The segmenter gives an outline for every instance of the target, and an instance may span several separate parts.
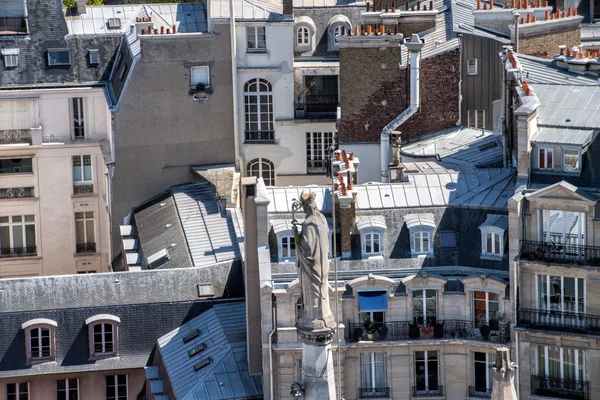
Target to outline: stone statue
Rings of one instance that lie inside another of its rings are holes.
[[[293,230],[295,236],[297,265],[302,297],[303,309],[298,319],[297,324],[299,331],[307,333],[322,331],[332,331],[336,326],[335,319],[330,309],[328,276],[329,272],[329,228],[326,218],[319,210],[315,202],[315,194],[303,190],[300,200],[294,202],[292,206]],[[299,230],[299,224],[295,218],[295,212],[301,209],[305,212],[306,217]]]
[[[516,368],[516,364],[510,361],[510,356],[509,349],[505,347],[497,348],[496,361],[492,367],[493,377],[492,400],[517,400],[517,396],[514,381],[514,376]]]

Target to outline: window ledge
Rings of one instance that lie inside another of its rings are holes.
[[[84,198],[89,197],[94,198],[98,197],[98,194],[96,193],[79,193],[77,194],[72,194],[71,197],[79,199],[80,198]]]
[[[411,400],[424,400],[422,399],[429,400],[442,400],[446,399],[446,396],[411,396]]]
[[[73,256],[79,258],[89,256],[99,256],[100,254],[97,250],[96,252],[92,252],[84,253],[86,252],[78,253],[74,253]]]
[[[213,89],[211,88],[207,89],[190,89],[189,91],[189,95],[192,95],[200,93],[211,94],[213,93]]]
[[[53,358],[55,357],[39,357],[35,358],[31,358],[27,360],[27,363],[30,365],[34,365],[44,363],[52,362],[56,362],[57,361]]]
[[[384,258],[385,257],[381,254],[363,254],[363,256],[362,258],[366,260],[383,260]]]
[[[16,260],[20,260],[27,259],[25,260],[37,259],[41,259],[42,257],[36,254],[37,255],[30,255],[10,256],[0,256],[0,263],[3,261]]]
[[[259,140],[255,141],[244,141],[244,145],[277,145],[280,143],[276,140]]]
[[[246,52],[246,54],[251,55],[259,55],[270,54],[270,51],[266,49],[247,49]]]
[[[486,260],[497,261],[501,261],[503,258],[503,254],[499,255],[481,254],[480,258]]]
[[[279,261],[281,263],[291,263],[296,261],[296,259],[294,258],[280,258]]]
[[[104,360],[105,359],[118,357],[118,354],[112,353],[102,353],[98,354],[94,354],[89,357],[89,360],[92,361]]]

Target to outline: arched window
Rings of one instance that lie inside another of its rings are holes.
[[[343,25],[337,25],[333,30],[333,36],[334,44],[336,44],[336,46],[339,42],[339,36],[343,35],[342,34]]]
[[[299,27],[297,31],[297,45],[308,45],[309,43],[309,31],[307,27]]]
[[[275,182],[275,174],[274,167],[273,163],[269,160],[264,158],[258,158],[249,162],[247,168],[247,176],[262,177],[266,186],[274,186]]]
[[[111,357],[118,354],[118,325],[121,321],[119,317],[108,314],[98,314],[87,319],[86,324],[88,327],[88,333],[90,341],[90,357]]]
[[[274,141],[273,109],[272,85],[266,79],[257,78],[249,81],[245,84],[244,93],[245,115],[245,141]]]
[[[22,328],[25,332],[26,340],[26,357],[28,362],[34,363],[45,361],[52,361],[55,357],[55,335],[57,326],[57,322],[46,318],[36,318],[28,321],[22,324]]]

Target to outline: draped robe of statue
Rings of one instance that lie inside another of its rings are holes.
[[[303,307],[303,311],[299,317],[297,322],[299,330],[307,332],[318,330],[331,330],[335,328],[335,320],[330,308],[329,299],[329,286],[328,282],[329,268],[329,228],[326,218],[318,209],[314,200],[314,195],[304,194],[301,201],[306,217],[303,223],[301,233],[295,226],[296,255]]]

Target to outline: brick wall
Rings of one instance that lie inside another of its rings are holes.
[[[581,42],[580,28],[578,28],[566,31],[558,32],[551,32],[536,36],[520,37],[518,47],[518,52],[524,54],[545,58],[549,58],[558,53],[558,45],[565,45],[568,47],[579,46]]]
[[[400,47],[382,48],[344,48],[340,50],[340,89],[341,119],[338,131],[340,143],[379,143],[382,129],[393,119],[408,107],[410,96],[410,68],[397,69],[400,58]],[[400,128],[404,140],[412,140],[424,135],[454,126],[458,120],[459,105],[460,55],[457,49],[421,61],[421,106],[419,112],[403,124]]]

